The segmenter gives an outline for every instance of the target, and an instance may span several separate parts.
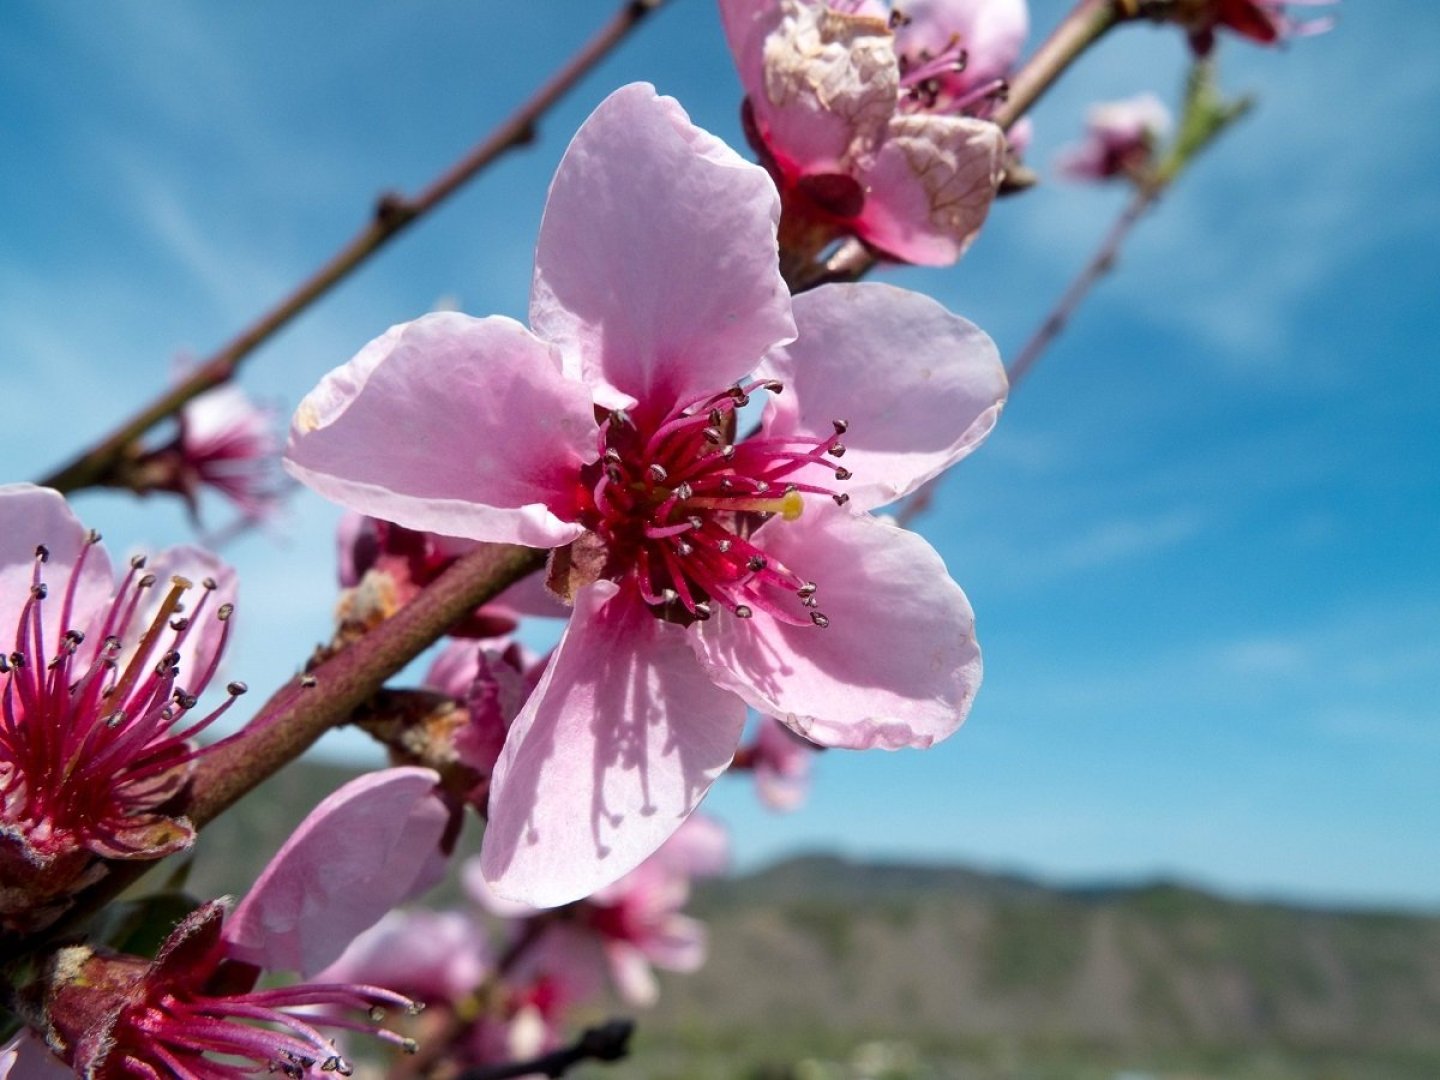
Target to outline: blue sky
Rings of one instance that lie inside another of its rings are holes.
[[[1435,362],[1440,245],[1439,8],[1390,0],[1346,4],[1340,29],[1278,53],[1236,45],[1222,50],[1225,84],[1260,95],[1260,108],[1189,174],[1133,239],[1119,268],[1015,396],[990,443],[947,478],[936,509],[920,522],[976,605],[987,683],[963,732],[929,753],[825,755],[809,807],[787,818],[761,812],[744,781],[721,782],[710,806],[732,822],[742,863],[816,845],[867,856],[956,858],[1067,880],[1171,874],[1245,894],[1434,907],[1440,896],[1440,382]],[[111,5],[31,0],[0,12],[0,330],[0,437],[7,481],[37,477],[166,382],[176,354],[214,349],[348,238],[382,189],[414,190],[496,123],[612,10],[597,2]],[[679,98],[697,122],[739,146],[737,87],[709,0],[675,0],[547,120],[538,144],[503,161],[270,344],[245,368],[244,385],[288,410],[319,376],[384,329],[450,298],[472,313],[522,316],[544,188],[569,135],[609,89],[642,78]],[[1103,234],[1121,194],[1053,183],[1002,206],[960,267],[886,275],[938,297],[1014,351]],[[279,681],[326,631],[333,595],[332,506],[301,492],[277,535],[248,535],[225,552],[242,569],[242,626],[229,671],[261,690]],[[1033,162],[1044,170],[1092,101],[1153,89],[1173,102],[1184,58],[1175,36],[1140,26],[1106,41],[1038,110]],[[178,507],[88,492],[76,506],[118,548],[175,542],[190,534]],[[1036,29],[1052,26],[1064,5],[1034,0]],[[338,755],[362,745],[340,737],[325,745]]]

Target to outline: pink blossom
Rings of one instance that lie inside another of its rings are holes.
[[[694,814],[657,851],[628,874],[542,923],[538,937],[519,955],[512,974],[523,982],[542,979],[567,1002],[594,999],[608,982],[629,1005],[652,1006],[659,995],[652,968],[681,972],[695,971],[703,964],[706,950],[706,933],[702,923],[681,913],[689,898],[691,878],[721,874],[728,866],[728,840],[723,828],[711,819]],[[485,880],[482,867],[473,860],[466,864],[464,876],[467,888],[480,905],[505,918],[518,919],[538,913],[494,896]]]
[[[447,695],[464,705],[469,719],[453,739],[457,759],[483,779],[482,788],[468,796],[483,813],[488,805],[488,781],[501,752],[510,727],[543,673],[544,664],[518,644],[503,641],[496,642],[497,648],[480,647],[472,642],[455,642],[442,651],[426,674],[423,686]]]
[[[1290,37],[1311,35],[1327,31],[1335,24],[1332,17],[1320,17],[1304,20],[1294,18],[1288,12],[1289,7],[1328,6],[1338,0],[1183,0],[1176,19],[1188,28],[1194,50],[1201,55],[1209,53],[1214,46],[1216,30],[1223,28],[1250,40],[1265,45],[1276,45]]]
[[[857,748],[927,746],[959,727],[980,681],[970,605],[928,543],[867,513],[912,491],[978,446],[998,416],[1007,386],[993,343],[978,329],[922,296],[880,284],[821,287],[791,300],[776,268],[777,193],[766,174],[690,123],[680,106],[638,83],[611,94],[576,135],[553,181],[537,247],[529,330],[507,318],[438,313],[393,328],[323,380],[299,407],[285,464],[298,479],[346,506],[417,529],[555,549],[549,580],[574,603],[569,624],[535,691],[511,727],[493,777],[482,864],[497,893],[548,907],[585,896],[633,869],[679,827],[736,751],[748,706],[781,719],[816,743]],[[769,394],[759,433],[737,441],[737,411],[762,390]]]
[[[226,702],[195,720],[191,712],[215,676],[232,622],[235,575],[211,554],[189,547],[172,548],[151,560],[135,557],[117,588],[100,536],[81,525],[58,492],[26,485],[0,486],[0,632],[12,633],[13,651],[0,662],[0,921],[43,920],[55,912],[47,906],[85,884],[94,858],[154,859],[188,846],[194,836],[187,820],[160,811],[181,789],[200,750],[191,739],[223,713],[245,686],[231,682]]]
[[[812,767],[818,748],[778,720],[767,717],[761,719],[754,741],[737,753],[736,764],[753,770],[757,792],[764,803],[775,811],[789,811],[799,808],[808,792]]]
[[[180,475],[183,493],[193,512],[199,488],[208,487],[229,499],[249,522],[269,519],[278,507],[285,491],[278,465],[281,448],[274,409],[256,405],[237,383],[223,385],[196,397],[179,413],[180,433],[176,444],[182,465]]]
[[[1105,180],[1117,177],[1139,177],[1151,165],[1156,144],[1169,130],[1171,122],[1169,111],[1155,94],[1145,93],[1131,98],[1095,106],[1088,113],[1086,137],[1083,142],[1063,152],[1059,165],[1060,170],[1072,179]]]
[[[745,113],[749,138],[781,189],[785,209],[781,245],[817,248],[834,235],[853,234],[892,259],[928,265],[946,265],[957,260],[980,230],[1004,170],[1005,136],[985,118],[1003,96],[1004,78],[1017,57],[1029,26],[1025,0],[916,0],[891,10],[876,0],[720,0],[725,29],[747,98]]]
[[[294,1077],[351,1071],[322,1028],[364,1031],[404,1046],[409,1042],[365,1020],[315,1008],[372,1011],[385,1007],[411,1008],[411,1001],[395,991],[368,984],[317,981],[257,989],[262,969],[308,971],[331,964],[350,940],[423,883],[447,817],[433,790],[439,777],[429,770],[406,768],[372,773],[342,787],[313,811],[267,867],[241,905],[227,919],[222,901],[203,905],[180,923],[152,961],[78,947],[66,951],[53,966],[44,1001],[52,1048],[84,1076],[97,1078],[181,1076],[197,1080],[237,1080],[263,1070]]]

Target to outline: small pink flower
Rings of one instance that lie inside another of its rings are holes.
[[[190,845],[193,833],[187,821],[159,810],[181,790],[200,749],[191,740],[223,713],[245,686],[232,682],[226,702],[198,719],[191,718],[198,699],[215,677],[231,624],[235,586],[234,572],[205,551],[186,547],[172,549],[151,560],[135,557],[117,589],[100,536],[83,528],[57,492],[25,485],[0,486],[0,632],[12,635],[13,649],[0,663],[0,920],[41,917],[46,905],[81,885],[94,857],[154,859]]]
[[[703,965],[706,951],[705,926],[681,912],[689,899],[691,878],[721,874],[728,865],[728,840],[722,826],[710,819],[694,814],[657,851],[624,877],[558,913],[556,918],[543,924],[539,937],[522,954],[513,971],[520,981],[543,980],[570,1003],[594,999],[609,983],[629,1005],[651,1006],[659,996],[652,968],[689,973]],[[466,885],[475,901],[494,913],[513,920],[538,913],[493,896],[479,865],[471,860],[463,871]]]
[[[767,717],[761,719],[754,741],[737,754],[736,765],[750,769],[754,776],[757,792],[763,802],[773,810],[787,812],[799,808],[809,791],[811,770],[818,748],[778,720]]]
[[[180,491],[194,512],[199,490],[207,487],[223,495],[237,507],[247,522],[263,521],[272,517],[284,495],[284,482],[278,467],[281,446],[274,410],[256,405],[239,385],[231,383],[201,394],[183,408],[179,416],[180,432],[175,444],[180,463]]]
[[[1139,178],[1152,163],[1155,146],[1169,131],[1171,120],[1169,111],[1155,95],[1147,93],[1134,97],[1093,107],[1088,113],[1086,137],[1083,142],[1063,152],[1059,164],[1060,171],[1073,179],[1102,181],[1119,177]]]
[[[818,248],[827,237],[852,233],[892,259],[927,265],[946,265],[957,260],[979,231],[1003,174],[1005,135],[985,118],[1004,94],[1004,77],[1017,57],[1029,25],[1024,0],[917,0],[891,9],[876,0],[720,0],[725,29],[747,99],[745,116],[750,140],[780,187],[785,209],[781,245]]]
[[[1192,45],[1198,54],[1205,55],[1214,47],[1216,30],[1222,28],[1263,45],[1276,45],[1287,38],[1322,33],[1333,27],[1335,20],[1329,16],[1303,20],[1295,19],[1288,13],[1288,8],[1306,6],[1328,6],[1338,0],[1184,0],[1176,17],[1189,31]]]
[[[736,751],[748,706],[778,717],[816,743],[857,748],[927,746],[959,727],[980,681],[971,607],[928,543],[866,512],[909,493],[975,448],[993,426],[1007,392],[1003,369],[987,336],[927,298],[885,285],[824,286],[791,300],[776,267],[777,193],[766,174],[693,125],[674,101],[636,84],[611,94],[576,135],[553,181],[537,250],[529,330],[507,318],[438,313],[393,328],[323,380],[299,407],[285,464],[298,479],[349,507],[421,530],[556,549],[550,579],[574,601],[570,623],[534,692],[511,727],[493,777],[482,862],[498,893],[548,907],[580,898],[633,869],[677,829]],[[738,410],[762,390],[770,394],[758,434],[737,439]]]
[[[375,1026],[374,1010],[413,1005],[400,993],[373,985],[318,981],[258,989],[261,970],[297,970],[304,974],[331,964],[351,939],[424,884],[448,816],[433,790],[439,776],[428,770],[409,768],[371,773],[344,786],[315,809],[267,867],[240,906],[227,919],[222,901],[202,905],[173,931],[153,961],[78,948],[62,951],[52,964],[44,1006],[54,1048],[79,1074],[99,1080],[171,1076],[202,1080],[240,1080],[262,1070],[295,1078],[332,1073],[349,1076],[350,1067],[321,1029],[360,1030],[403,1046],[409,1041]],[[363,1021],[333,1010],[359,1010],[371,1015]]]

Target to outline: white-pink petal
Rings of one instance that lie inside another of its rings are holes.
[[[0,652],[7,654],[15,649],[19,619],[30,597],[38,545],[44,545],[50,554],[40,572],[49,592],[43,606],[43,624],[47,658],[30,658],[39,663],[54,655],[61,635],[68,629],[87,630],[93,616],[107,604],[115,588],[108,556],[101,544],[91,546],[76,585],[74,608],[68,626],[61,626],[63,599],[77,559],[90,532],[74,515],[62,495],[53,490],[28,484],[0,485]]]
[[[285,465],[292,475],[323,495],[351,509],[414,529],[473,539],[551,547],[571,541],[583,530],[574,522],[570,494],[578,467],[596,457],[593,406],[586,388],[564,377],[556,351],[515,321],[497,316],[482,319],[441,311],[392,329],[344,366],[331,372],[302,402],[293,421]]]
[[[898,259],[919,265],[950,265],[964,253],[983,225],[1004,171],[1005,136],[996,124],[968,117],[919,113],[894,115],[876,154],[857,175],[868,195],[856,229],[867,242]]]
[[[785,383],[785,391],[769,400],[763,423],[766,435],[826,437],[836,419],[848,422],[842,463],[854,476],[832,486],[850,495],[852,509],[872,509],[903,497],[972,451],[991,430],[1004,404],[1008,383],[995,345],[983,331],[926,296],[884,284],[825,285],[796,297],[795,310],[800,332],[798,339],[768,356],[760,371]]]
[[[537,246],[530,315],[534,332],[562,350],[566,371],[592,386],[598,403],[610,407],[672,405],[720,389],[747,374],[767,349],[794,336],[788,292],[779,274],[776,245],[779,199],[769,175],[693,124],[679,104],[645,84],[631,84],[613,93],[596,109],[571,142],[552,183]]]
[[[744,724],[745,705],[733,695],[717,688],[695,660],[684,628],[656,619],[637,596],[603,580],[578,592],[573,617],[535,692],[513,725],[492,779],[489,821],[481,853],[484,876],[499,896],[546,908],[585,897],[634,869],[676,831],[733,756]]]
[[[433,770],[406,766],[369,773],[344,785],[317,806],[284,844],[225,923],[223,935],[230,956],[268,970],[293,970],[308,978],[336,960],[355,937],[378,921],[388,910],[433,884],[445,868],[439,844],[450,815],[435,791],[440,777]]]
[[[980,682],[981,661],[969,603],[934,549],[919,536],[867,515],[855,515],[835,508],[806,513],[794,523],[775,518],[756,533],[756,540],[771,557],[819,584],[817,608],[829,618],[827,628],[784,624],[757,609],[748,621],[721,616],[702,624],[691,640],[716,683],[729,687],[760,712],[771,714],[817,745],[858,749],[926,747],[954,732],[964,720]]]

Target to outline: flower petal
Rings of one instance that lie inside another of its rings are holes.
[[[647,84],[632,84],[613,93],[598,107],[573,139],[552,183],[538,239],[530,318],[536,333],[562,348],[566,370],[594,387],[597,402],[607,407],[668,406],[717,390],[749,373],[765,350],[794,336],[788,292],[779,274],[776,235],[780,201],[768,174],[692,123],[679,105]]]
[[[551,547],[571,541],[583,530],[570,522],[570,491],[577,467],[595,457],[593,406],[585,388],[563,377],[555,351],[514,321],[499,316],[482,319],[442,311],[394,328],[330,374],[301,403],[293,423],[285,463],[287,471],[319,493],[350,508],[414,529],[473,539]]]
[[[1007,75],[1018,59],[1029,29],[1027,0],[906,0],[904,7],[908,22],[897,31],[898,47],[906,53],[917,56],[923,49],[935,54],[949,47],[956,34],[965,51],[966,65],[962,75],[967,86],[974,87]]]
[[[896,109],[899,90],[899,71],[891,33],[884,20],[868,14],[852,14],[797,0],[780,0],[781,17],[772,31],[758,44],[762,57],[762,82],[749,93],[756,125],[766,145],[785,171],[796,175],[847,172],[850,159],[877,144]]]
[[[893,257],[913,264],[942,266],[954,263],[972,242],[984,222],[1003,174],[1005,138],[1000,128],[991,122],[960,116],[903,113],[892,118],[880,149],[858,177],[868,192],[857,230],[864,240]]]
[[[93,615],[106,605],[115,587],[108,555],[98,543],[87,552],[77,586],[70,626],[61,626],[63,599],[77,559],[90,532],[74,515],[62,495],[53,490],[28,484],[0,485],[0,652],[7,654],[16,648],[16,631],[31,589],[38,545],[44,545],[50,553],[41,572],[49,593],[42,610],[47,661],[55,652],[61,634],[68,629],[87,630]]]
[[[316,977],[315,982],[360,983],[382,986],[428,1003],[460,1001],[479,986],[491,967],[488,943],[477,920],[467,912],[430,910],[389,911],[377,924],[359,935],[338,959]]]
[[[52,1054],[38,1034],[27,1028],[18,1033],[0,1051],[0,1080],[74,1080],[75,1072]]]
[[[769,399],[763,423],[766,435],[824,437],[831,433],[833,420],[848,420],[843,464],[854,476],[833,486],[850,495],[853,509],[867,510],[903,497],[973,450],[991,430],[1005,401],[1007,382],[995,345],[983,331],[925,296],[886,284],[824,285],[794,299],[800,338],[769,355],[759,371],[784,383],[786,391]]]
[[[818,583],[818,609],[828,617],[828,627],[786,625],[758,609],[748,621],[721,616],[703,624],[690,638],[715,681],[739,693],[753,708],[781,719],[808,740],[824,746],[855,748],[925,747],[953,733],[964,720],[980,682],[981,664],[970,605],[933,548],[917,535],[876,519],[831,508],[788,522],[775,518],[756,533],[755,541],[770,556]]]
[[[608,940],[602,943],[611,979],[621,1000],[631,1007],[651,1007],[658,1001],[659,988],[649,960],[642,950],[629,942],[617,940]]]
[[[367,774],[342,786],[312,811],[269,863],[224,926],[229,956],[270,970],[295,970],[307,978],[332,963],[358,934],[378,921],[389,909],[435,881],[437,867],[444,872],[438,846],[450,815],[434,790],[440,777],[432,770],[407,766]]]
[[[744,725],[745,705],[710,682],[686,643],[688,631],[655,618],[636,596],[602,580],[577,593],[574,615],[537,688],[514,723],[492,778],[490,817],[481,854],[483,873],[497,895],[546,908],[579,899],[632,870],[676,831],[732,757]]]

